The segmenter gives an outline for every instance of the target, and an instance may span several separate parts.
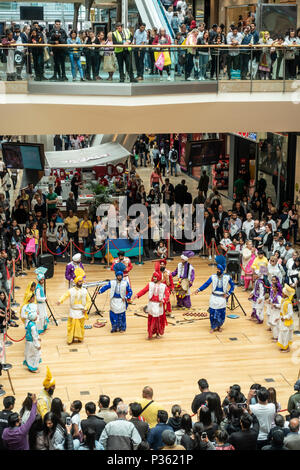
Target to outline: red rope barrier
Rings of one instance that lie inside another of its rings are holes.
[[[64,250],[59,253],[55,253],[50,250],[47,245],[48,244],[45,244],[46,250],[50,252],[52,255],[57,256],[61,256],[67,249],[70,244],[70,242],[69,242]]]
[[[138,243],[138,241],[137,239],[135,243],[129,250],[123,252],[126,253],[127,253],[133,250],[133,248],[135,248]],[[110,240],[112,244],[115,248],[115,249],[119,250],[119,249],[114,243],[112,240]]]
[[[216,242],[214,241],[216,252],[219,256],[220,254],[218,250]]]
[[[192,242],[182,242],[178,240],[174,237],[171,234],[170,237],[177,242],[182,245],[190,245],[195,243],[199,241],[200,241],[203,236],[202,234],[200,237],[200,238]]]
[[[20,342],[24,340],[26,336],[26,332],[24,336],[24,337],[18,340],[16,340],[10,337],[6,331],[6,335],[4,335],[8,337],[7,338],[14,342]]]
[[[100,249],[94,252],[86,252],[79,247],[73,242],[73,245],[82,253],[86,255],[92,255],[96,254],[103,249],[106,245],[104,242],[104,245],[100,248],[98,248]]]

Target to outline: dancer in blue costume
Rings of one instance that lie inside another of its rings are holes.
[[[99,289],[99,294],[101,294],[107,290],[111,288],[110,295],[110,319],[112,327],[111,333],[118,332],[126,332],[126,312],[128,305],[128,301],[132,296],[132,291],[127,277],[123,278],[123,274],[126,267],[123,263],[117,263],[114,267],[116,279],[110,281],[105,285]]]
[[[229,296],[233,293],[234,289],[234,283],[232,279],[228,274],[224,274],[224,265],[218,264],[217,267],[217,274],[212,275],[201,287],[194,292],[195,295],[204,290],[212,283],[212,293],[210,298],[209,307],[211,328],[210,333],[217,331],[222,331],[222,325],[224,324],[226,312],[226,303]],[[228,284],[231,287],[228,291]]]

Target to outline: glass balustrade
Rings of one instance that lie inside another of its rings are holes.
[[[182,46],[136,46],[72,44],[63,45],[41,44],[17,44],[8,46],[2,45],[0,52],[0,79],[9,81],[22,80],[42,82],[83,82],[88,83],[92,82],[101,84],[122,82],[147,83],[173,82],[177,83],[202,82],[217,82],[219,91],[222,83],[229,82],[249,82],[250,92],[257,83],[263,81],[272,81],[280,84],[273,91],[286,91],[288,81],[297,80],[300,64],[300,47],[280,46],[198,46],[194,47]],[[230,87],[223,90],[231,91]]]

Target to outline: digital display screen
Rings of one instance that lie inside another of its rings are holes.
[[[23,144],[11,142],[6,142],[2,144],[2,150],[3,158],[6,168],[12,169],[44,170],[44,161],[43,144]]]
[[[218,163],[221,153],[222,155],[222,150],[223,140],[204,140],[200,141],[188,142],[189,154],[189,159],[192,163],[193,166],[212,165]]]

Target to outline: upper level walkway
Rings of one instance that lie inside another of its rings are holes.
[[[274,132],[283,131],[299,132],[300,81],[297,77],[297,68],[290,67],[290,59],[287,59],[288,48],[278,48],[269,66],[269,72],[260,70],[261,54],[270,52],[266,47],[239,48],[238,55],[231,56],[232,48],[211,48],[209,61],[203,66],[201,56],[201,46],[198,46],[187,73],[186,64],[180,68],[177,54],[182,53],[191,57],[190,49],[169,46],[171,65],[163,70],[162,75],[152,74],[145,65],[144,80],[133,81],[133,76],[125,77],[125,83],[119,83],[119,71],[115,72],[113,77],[108,77],[105,67],[99,66],[99,73],[86,68],[73,72],[68,56],[72,50],[65,45],[65,77],[55,76],[52,58],[44,68],[42,76],[36,76],[34,66],[29,74],[26,61],[18,70],[20,81],[9,80],[0,82],[0,107],[3,117],[2,134],[27,135],[58,133],[80,133],[109,134],[113,133],[132,134],[147,132],[208,132],[265,131]],[[1,64],[0,77],[5,79],[6,65]],[[33,55],[34,45],[27,48]],[[161,51],[153,53],[165,53],[166,47]],[[81,81],[82,71],[86,80]],[[87,51],[81,52],[87,58]],[[84,50],[89,46],[79,46]]]

